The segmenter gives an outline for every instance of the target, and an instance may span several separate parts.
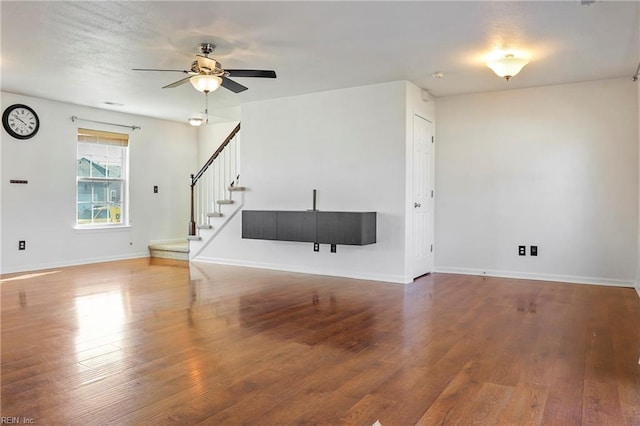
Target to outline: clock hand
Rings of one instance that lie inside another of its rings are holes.
[[[16,116],[15,118],[25,125],[25,126],[28,124],[24,122],[20,117]]]

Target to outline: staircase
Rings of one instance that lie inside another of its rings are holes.
[[[244,192],[246,188],[240,185],[240,142],[238,133],[240,129],[239,123],[209,159],[197,173],[191,175],[191,208],[188,237],[186,241],[166,244],[153,244],[149,246],[150,256],[155,257],[188,260],[192,259],[200,253],[223,228],[228,222],[242,207],[244,203]]]

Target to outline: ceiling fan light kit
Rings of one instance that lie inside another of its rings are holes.
[[[487,62],[487,66],[494,71],[495,74],[502,78],[504,78],[508,81],[512,77],[518,74],[529,61],[522,56],[515,53],[507,53],[497,57],[495,57]]]
[[[199,75],[191,76],[189,80],[194,88],[199,91],[204,93],[208,93],[214,91],[218,89],[222,83],[222,78],[215,75],[205,75],[201,74]]]

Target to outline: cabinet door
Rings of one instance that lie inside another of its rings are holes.
[[[361,245],[375,243],[376,235],[376,226],[375,213],[339,212],[319,212],[317,221],[318,237],[318,243],[353,245]]]
[[[317,216],[315,212],[297,211],[277,211],[277,239],[283,241],[316,242],[316,218]]]
[[[242,238],[249,239],[256,239],[277,240],[277,212],[273,211],[242,211]]]

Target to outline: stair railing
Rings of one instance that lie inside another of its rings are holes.
[[[190,209],[189,236],[196,236],[196,213],[202,223],[206,222],[206,218],[209,213],[220,213],[220,208],[216,201],[225,198],[229,185],[236,184],[239,171],[238,138],[234,138],[240,129],[240,122],[232,131],[213,154],[196,174],[191,174],[190,193],[191,191]],[[202,184],[197,187],[197,199],[196,196],[196,185],[199,181]]]

